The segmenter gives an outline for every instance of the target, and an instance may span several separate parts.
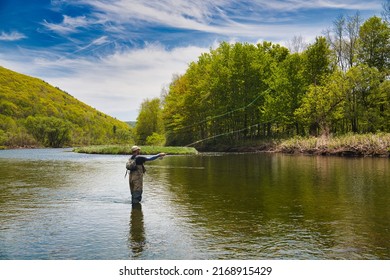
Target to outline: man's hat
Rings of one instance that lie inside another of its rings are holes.
[[[141,150],[140,147],[136,146],[134,146],[131,148],[132,152],[134,152],[138,150]]]

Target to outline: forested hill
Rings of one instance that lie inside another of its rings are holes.
[[[67,93],[39,79],[20,74],[4,68],[0,66],[0,146],[15,147],[43,146],[52,147],[60,147],[74,145],[81,145],[115,143],[127,142],[131,137],[130,127],[125,123],[115,119],[81,102]]]

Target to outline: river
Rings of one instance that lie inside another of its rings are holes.
[[[195,156],[170,156],[146,164],[147,172],[144,179],[144,201],[137,207],[131,206],[128,182],[128,177],[124,178],[126,156],[76,154],[67,149],[0,150],[0,259],[18,260],[23,259],[106,259],[180,260],[197,259],[293,259],[299,260],[376,259],[390,259],[390,159],[372,158],[348,158],[309,156],[292,156],[280,154],[203,154]]]

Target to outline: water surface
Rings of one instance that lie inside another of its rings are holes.
[[[14,150],[0,151],[0,259],[390,259],[390,167],[388,159],[292,156],[276,154],[210,154],[194,156],[168,156],[164,159],[148,163],[144,186],[144,201],[137,207],[131,207],[128,181],[124,177],[127,156],[95,155],[75,154],[65,149],[42,149],[38,150]]]

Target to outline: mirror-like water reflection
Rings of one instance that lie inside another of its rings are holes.
[[[18,150],[0,151],[0,259],[359,259],[390,259],[390,180],[388,159],[289,156],[270,154],[215,154],[195,156],[169,156],[162,160],[147,164],[143,203],[136,207],[131,207],[128,182],[124,177],[126,156],[83,155],[64,150]]]

